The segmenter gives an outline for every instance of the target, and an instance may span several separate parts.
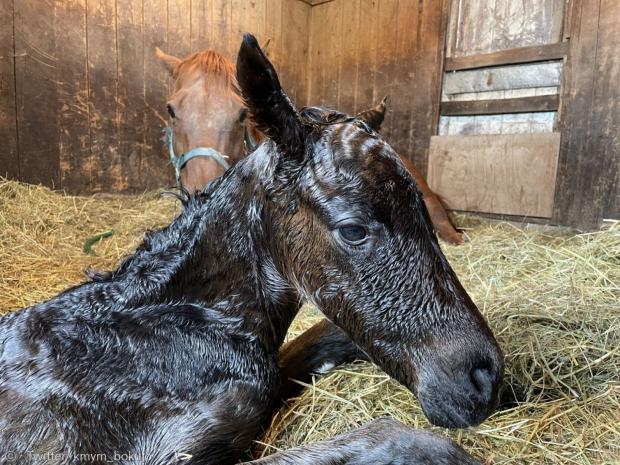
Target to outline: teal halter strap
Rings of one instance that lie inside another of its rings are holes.
[[[181,187],[181,170],[187,163],[190,160],[197,157],[205,157],[212,158],[222,166],[224,170],[228,170],[231,167],[227,161],[228,156],[222,154],[213,148],[205,147],[201,147],[195,148],[179,156],[175,155],[173,141],[173,131],[171,127],[167,127],[163,130],[165,134],[164,139],[169,151],[170,161],[175,171],[175,176],[177,187]]]

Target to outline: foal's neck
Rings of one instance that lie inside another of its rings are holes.
[[[248,167],[240,166],[229,171],[224,177],[208,186],[206,192],[190,198],[181,214],[166,229],[147,235],[142,247],[118,269],[117,276],[123,276],[130,305],[142,305],[157,301],[194,301],[219,309],[224,315],[242,317],[247,330],[258,336],[265,344],[276,348],[281,345],[289,327],[300,306],[299,296],[286,282],[277,270],[262,240],[262,221],[259,202],[261,186],[256,178],[248,179]]]

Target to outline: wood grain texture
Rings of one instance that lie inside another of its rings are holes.
[[[70,188],[74,192],[89,192],[92,176],[90,145],[89,93],[87,59],[86,20],[86,0],[68,0],[56,3],[55,15],[56,33],[57,78],[57,112],[59,131],[59,151],[61,186]]]
[[[565,0],[451,0],[451,16],[456,19],[451,22],[448,42],[450,46],[447,52],[448,57],[458,57],[530,46],[560,42],[562,34],[562,19],[564,15]]]
[[[432,189],[439,194],[451,209],[491,213],[549,218],[553,214],[554,190],[560,138],[560,133],[542,134],[481,135],[473,136],[435,136],[431,138],[428,181]]]
[[[517,98],[478,100],[442,102],[440,108],[441,115],[454,116],[503,114],[543,112],[555,111],[558,109],[559,99],[557,95],[538,96]]]
[[[15,66],[14,59],[15,51],[13,39],[13,1],[3,0],[0,3],[0,138],[3,142],[3,147],[0,151],[0,176],[19,179],[19,163],[17,126],[15,98]]]
[[[135,186],[135,191],[168,187],[174,185],[174,176],[168,158],[168,153],[162,141],[163,129],[167,122],[167,114],[165,108],[168,95],[168,73],[156,58],[154,52],[156,46],[168,51],[166,20],[167,20],[166,0],[149,0],[148,4],[144,1],[143,18],[143,59],[144,77],[142,98],[144,111],[143,118],[143,153],[139,169],[141,174],[140,180],[131,180],[131,184]]]
[[[487,134],[513,134],[553,132],[557,113],[555,112],[543,112],[539,113],[522,113],[476,116],[472,117],[468,116],[442,116],[440,120],[439,135],[464,135]]]
[[[310,81],[309,103],[339,109],[353,114],[372,106],[387,95],[391,97],[382,131],[385,138],[399,153],[412,159],[422,174],[426,169],[429,139],[437,127],[445,31],[447,20],[447,1],[429,2],[418,0],[339,0],[312,7],[310,26]]]
[[[514,65],[446,73],[444,78],[443,95],[450,95],[475,92],[488,92],[504,90],[530,89],[548,87],[559,87],[563,62],[556,61],[545,63]]]
[[[155,46],[180,57],[208,48],[218,51],[235,61],[243,32],[253,32],[262,44],[271,39],[267,50],[278,68],[285,86],[300,105],[307,103],[309,77],[307,69],[310,5],[297,0],[140,0],[1,0],[0,10],[0,135],[5,142],[0,157],[0,173],[25,181],[63,188],[72,193],[86,194],[96,192],[136,192],[172,186],[173,176],[162,140],[162,130],[167,122],[165,105],[169,90],[168,73],[154,55]]]
[[[519,114],[514,111],[526,111],[531,103],[533,112],[547,112],[556,109],[555,97],[541,97],[558,94],[562,76],[563,61],[568,49],[568,43],[559,41],[564,39],[565,0],[527,0],[515,2],[508,0],[451,0],[450,21],[447,42],[447,56],[441,102],[470,101],[466,104],[442,104],[443,111],[455,115],[473,115],[451,117],[451,121],[442,116],[441,134],[487,134],[537,132],[554,130],[554,118],[539,119],[540,113]],[[502,116],[503,105],[498,99],[505,100],[506,115]],[[527,102],[515,99],[530,98]],[[472,116],[483,112],[485,116]],[[476,103],[477,99],[485,103]]]
[[[304,2],[296,1],[282,0],[282,8],[279,16],[268,9],[266,15],[267,26],[266,37],[271,38],[279,38],[279,43],[275,42],[268,47],[268,52],[273,55],[274,61],[280,69],[281,81],[298,106],[308,105],[309,81],[309,44],[311,7]],[[270,28],[272,21],[274,25]],[[267,4],[271,6],[272,2]]]
[[[492,66],[499,66],[513,64],[519,64],[562,59],[565,57],[568,51],[568,42],[557,43],[526,47],[522,47],[489,53],[457,57],[450,57],[445,60],[445,71],[449,71],[466,70]]]
[[[570,50],[564,75],[561,116],[562,143],[559,163],[556,202],[553,219],[557,223],[570,225],[583,229],[597,228],[603,218],[619,217],[618,190],[620,162],[620,91],[618,83],[620,79],[620,35],[620,3],[613,0],[574,0],[571,15]]]
[[[52,187],[60,188],[58,124],[55,113],[57,98],[56,69],[58,60],[55,54],[54,0],[21,0],[14,3],[15,33],[15,55],[16,109],[18,131],[20,180],[36,184],[40,183]]]
[[[116,191],[125,187],[121,177],[123,172],[122,159],[119,150],[119,119],[120,115],[118,105],[118,49],[116,19],[116,3],[105,0],[88,0],[87,5],[88,78],[89,84],[89,111],[91,140],[89,165],[91,169],[91,177],[90,188],[92,192]]]
[[[144,6],[142,0],[117,0],[116,20],[118,43],[117,51],[118,81],[117,87],[118,135],[118,148],[121,167],[115,190],[119,192],[134,192],[134,184],[143,185],[141,167],[144,154],[144,114],[146,110],[143,104],[144,98],[144,82],[145,78],[144,69],[143,10]]]

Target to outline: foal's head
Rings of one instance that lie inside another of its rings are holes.
[[[172,92],[167,103],[167,107],[173,131],[173,140],[174,150],[177,156],[199,147],[211,148],[228,157],[228,162],[232,165],[243,156],[243,148],[245,111],[236,81],[234,64],[219,53],[209,50],[193,54],[183,59],[168,55],[156,48],[156,55],[166,66],[174,81]],[[181,183],[189,191],[201,190],[210,181],[224,173],[224,167],[212,158],[198,157],[190,160],[181,172]]]
[[[252,36],[245,36],[238,56],[237,77],[252,117],[258,126],[271,140],[263,144],[252,156],[252,160],[264,160],[265,208],[259,213],[265,226],[275,274],[322,310],[328,318],[345,330],[374,361],[417,395],[426,414],[436,424],[461,428],[482,422],[494,409],[503,368],[502,353],[482,316],[461,285],[440,249],[419,191],[394,150],[373,130],[374,118],[354,117],[317,108],[307,108],[297,111],[281,88],[276,72]]]

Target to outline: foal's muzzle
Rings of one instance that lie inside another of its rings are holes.
[[[451,428],[461,428],[478,425],[491,415],[497,406],[499,388],[502,382],[503,364],[501,353],[498,348],[498,353],[473,362],[468,361],[449,368],[437,366],[430,370],[423,370],[419,379],[418,390],[418,396],[423,410],[428,419],[435,425]]]

